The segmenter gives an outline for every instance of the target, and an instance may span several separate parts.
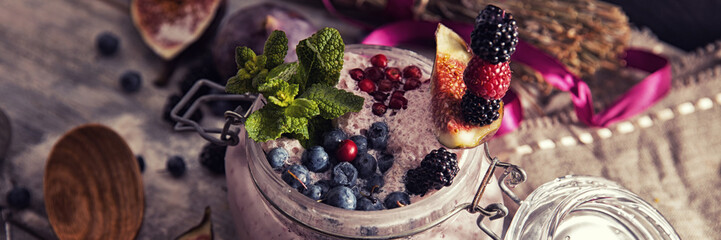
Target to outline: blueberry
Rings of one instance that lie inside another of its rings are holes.
[[[225,154],[228,146],[222,146],[209,143],[204,146],[201,153],[199,157],[200,163],[206,168],[215,174],[219,174],[221,175],[225,174]]]
[[[7,204],[12,208],[18,209],[22,209],[27,208],[30,204],[30,200],[31,196],[29,190],[25,188],[21,187],[15,187],[7,193],[6,198]]]
[[[353,193],[357,200],[363,197],[364,195],[365,194],[361,192],[361,187],[358,185],[354,185],[351,189]]]
[[[368,146],[367,139],[365,136],[359,135],[355,135],[349,138],[356,144],[357,148],[357,153],[359,154],[366,153],[368,149],[367,146]]]
[[[355,184],[357,180],[358,173],[355,167],[351,163],[345,162],[341,162],[333,168],[333,174],[332,178],[333,184],[337,186],[337,185],[350,186]]]
[[[389,135],[389,130],[388,125],[384,122],[374,122],[366,133],[368,140],[369,148],[381,150],[386,148]]]
[[[388,195],[384,200],[384,204],[387,209],[391,209],[405,206],[410,204],[410,197],[407,193],[403,192],[393,192]]]
[[[322,187],[314,185],[309,185],[307,186],[308,188],[302,193],[306,196],[314,200],[320,200],[323,194]]]
[[[377,174],[373,174],[371,177],[370,176],[366,182],[365,189],[369,192],[376,193],[380,192],[380,190],[384,185],[384,179],[383,175],[376,173]]]
[[[167,160],[166,164],[166,168],[170,173],[172,176],[177,178],[182,176],[185,173],[186,169],[186,165],[183,158],[179,156],[172,156]]]
[[[317,172],[322,172],[327,171],[330,167],[329,155],[325,151],[323,147],[319,146],[313,146],[305,151],[302,156],[302,164],[307,167],[310,171]]]
[[[283,167],[285,163],[288,159],[289,158],[289,154],[286,149],[282,148],[283,147],[279,147],[271,150],[267,155],[267,159],[269,163],[272,168],[278,170]]]
[[[385,209],[385,206],[384,206],[382,201],[381,201],[375,197],[363,197],[358,199],[357,198],[357,203],[356,210],[367,211],[374,211],[381,210]]]
[[[145,168],[145,164],[144,157],[140,155],[137,155],[136,157],[139,168],[141,173],[144,172]]]
[[[391,168],[394,162],[394,156],[391,154],[383,153],[378,159],[378,167],[381,172],[384,173],[389,169]]]
[[[352,162],[354,167],[357,169],[359,177],[364,179],[371,176],[372,175],[376,172],[377,164],[376,159],[371,155],[367,153],[363,154],[361,154]]]
[[[323,146],[326,150],[330,152],[334,152],[337,148],[341,141],[347,139],[347,135],[340,129],[337,128],[325,133],[323,136]]]
[[[325,180],[321,180],[317,181],[314,185],[320,187],[321,189],[321,198],[325,197],[327,193],[333,185],[332,181],[327,179]]]
[[[326,198],[325,203],[336,207],[352,210],[356,208],[356,198],[351,189],[345,186],[338,186],[329,190],[328,194]]]
[[[311,180],[310,174],[307,168],[301,165],[291,165],[284,170],[281,176],[281,178],[293,188],[294,188],[301,192],[305,191],[310,184]]]
[[[115,34],[108,32],[104,32],[102,33],[96,37],[96,45],[101,54],[107,56],[114,54],[117,50],[119,46],[120,42],[118,38]]]
[[[137,92],[140,88],[142,84],[142,79],[141,74],[136,71],[134,71],[130,70],[132,71],[127,71],[121,76],[120,80],[120,84],[123,91],[127,93],[132,93]]]

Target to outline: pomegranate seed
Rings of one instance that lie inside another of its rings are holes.
[[[387,65],[387,59],[385,55],[381,54],[377,54],[370,59],[372,65],[376,67],[385,68]]]
[[[404,84],[400,81],[396,82],[393,82],[393,88],[396,89],[401,89],[403,85]]]
[[[406,91],[397,90],[396,91],[392,91],[394,92],[392,93],[391,98],[396,97],[403,97],[405,92]]]
[[[400,96],[402,97],[397,97],[397,99],[401,99],[403,103],[403,109],[407,109],[408,105],[408,100],[404,97]]]
[[[408,66],[403,69],[403,77],[406,78],[414,78],[419,79],[422,77],[422,73],[420,69],[416,66],[412,65],[410,66]]]
[[[385,79],[378,82],[378,90],[384,92],[388,92],[392,90],[393,88],[393,83],[389,80]]]
[[[355,68],[350,70],[349,73],[352,79],[357,80],[355,81],[360,81],[364,79],[365,74],[363,70],[359,68]]]
[[[370,68],[366,68],[364,73],[366,78],[374,81],[375,82],[376,82],[383,79],[385,76],[384,72],[380,68],[374,67],[368,67]]]
[[[397,68],[387,68],[385,71],[386,78],[392,81],[400,81],[401,79],[401,71]]]
[[[374,99],[379,102],[383,102],[387,99],[388,95],[387,93],[379,92],[381,91],[377,91],[369,94],[372,96],[373,96]]]
[[[401,109],[403,106],[403,100],[400,98],[391,98],[389,102],[389,103],[388,107],[392,109]]]
[[[372,111],[375,115],[379,116],[383,116],[385,113],[387,109],[387,107],[382,103],[374,103],[372,106]]]
[[[352,140],[348,139],[346,139],[341,142],[338,146],[338,148],[336,152],[336,156],[339,161],[346,162],[350,162],[354,160],[357,155],[357,145]]]
[[[421,84],[419,80],[415,78],[410,78],[412,79],[407,79],[403,88],[403,89],[407,91],[410,90],[417,89]]]
[[[374,92],[376,89],[375,83],[372,80],[368,79],[364,79],[358,83],[358,85],[362,92],[363,91],[369,93]]]

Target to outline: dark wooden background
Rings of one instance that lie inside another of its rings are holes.
[[[81,1],[77,0],[0,0],[0,109],[6,112],[12,123],[13,140],[6,160],[0,164],[0,206],[5,204],[5,194],[13,185],[30,188],[33,197],[30,210],[14,212],[14,218],[21,222],[37,237],[53,239],[53,234],[47,222],[42,195],[42,177],[45,163],[51,148],[61,135],[75,126],[91,122],[101,123],[114,129],[126,140],[134,152],[145,156],[147,166],[143,175],[146,197],[146,208],[144,222],[139,234],[139,239],[166,239],[175,237],[200,221],[205,206],[211,206],[217,239],[234,239],[235,235],[226,200],[225,177],[212,175],[199,164],[197,157],[205,141],[193,133],[176,133],[160,117],[165,100],[169,95],[179,92],[177,82],[183,73],[182,68],[171,77],[171,84],[163,88],[155,87],[150,83],[162,73],[164,64],[143,42],[133,26],[128,13],[128,0]],[[682,49],[691,50],[721,38],[720,4],[711,0],[684,2],[667,0],[657,1],[630,0],[626,1],[608,0],[623,6],[634,24],[650,28],[662,39]],[[318,5],[307,5],[308,1],[290,1],[272,0],[305,13],[316,26],[338,27],[347,43],[357,43],[365,33],[334,18]],[[95,37],[106,30],[120,36],[121,46],[116,55],[102,58],[95,49]],[[128,95],[121,92],[117,79],[127,70],[140,71],[144,82],[140,92]],[[166,158],[173,155],[184,156],[189,168],[187,175],[180,179],[174,179],[164,172]],[[268,0],[228,0],[226,8],[228,12]],[[15,239],[35,239],[30,235],[15,226]],[[221,119],[206,117],[203,125],[221,125]]]

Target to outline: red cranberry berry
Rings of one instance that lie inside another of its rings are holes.
[[[377,115],[378,116],[382,116],[386,113],[387,107],[382,103],[374,103],[372,106],[372,110],[373,114]]]
[[[407,91],[410,90],[417,89],[421,84],[419,80],[415,78],[409,78],[411,79],[407,79],[404,85],[403,89]]]
[[[385,79],[378,82],[378,90],[384,92],[388,92],[392,90],[393,88],[393,82],[392,82],[389,80]]]
[[[362,92],[363,91],[369,93],[374,92],[376,89],[375,83],[372,80],[368,79],[364,79],[358,83],[358,85]]]
[[[383,102],[387,99],[388,95],[387,93],[379,92],[381,91],[377,91],[369,94],[372,96],[373,96],[374,100],[375,100],[379,102]]]
[[[395,92],[394,90],[391,96],[392,98],[395,97],[403,97],[405,92],[406,91],[396,90]]]
[[[385,55],[381,54],[378,54],[370,58],[370,60],[372,65],[376,67],[385,68],[387,65],[387,59]]]
[[[406,78],[414,78],[419,79],[422,77],[422,73],[420,69],[416,66],[412,65],[410,66],[408,66],[403,69],[403,77]]]
[[[401,109],[403,106],[403,101],[401,98],[397,97],[396,98],[392,98],[390,99],[388,107],[392,109]]]
[[[336,152],[336,156],[339,161],[346,162],[350,162],[352,161],[356,158],[357,154],[357,145],[353,141],[349,139],[344,139],[338,146],[338,148]]]
[[[384,78],[385,76],[384,71],[377,67],[369,67],[365,69],[365,77],[368,79],[370,79],[376,82]]]
[[[402,76],[401,77],[401,72],[398,68],[392,67],[394,68],[387,68],[385,71],[386,78],[392,81],[400,81]]]
[[[365,78],[365,74],[363,70],[359,68],[355,68],[350,70],[349,73],[352,79],[357,80],[355,81],[360,81],[364,79]]]

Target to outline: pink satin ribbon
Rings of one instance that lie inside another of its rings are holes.
[[[547,82],[559,89],[570,93],[578,119],[588,125],[596,127],[606,127],[614,123],[625,120],[642,112],[664,97],[670,89],[671,83],[671,69],[668,60],[663,57],[643,50],[633,49],[626,50],[624,58],[628,67],[639,69],[650,73],[649,75],[630,89],[606,109],[598,114],[594,111],[591,93],[587,84],[566,69],[564,65],[544,52],[527,43],[520,41],[511,60],[523,63],[539,72]],[[422,39],[433,39],[438,22],[425,22],[406,20],[389,24],[378,28],[370,33],[361,43],[366,44],[392,46],[398,45],[399,43]],[[502,125],[496,135],[497,137],[517,129],[523,118],[523,113],[521,103],[513,92],[509,91],[503,99],[505,103]],[[458,33],[468,42],[472,26],[464,23],[446,22],[441,22]]]

